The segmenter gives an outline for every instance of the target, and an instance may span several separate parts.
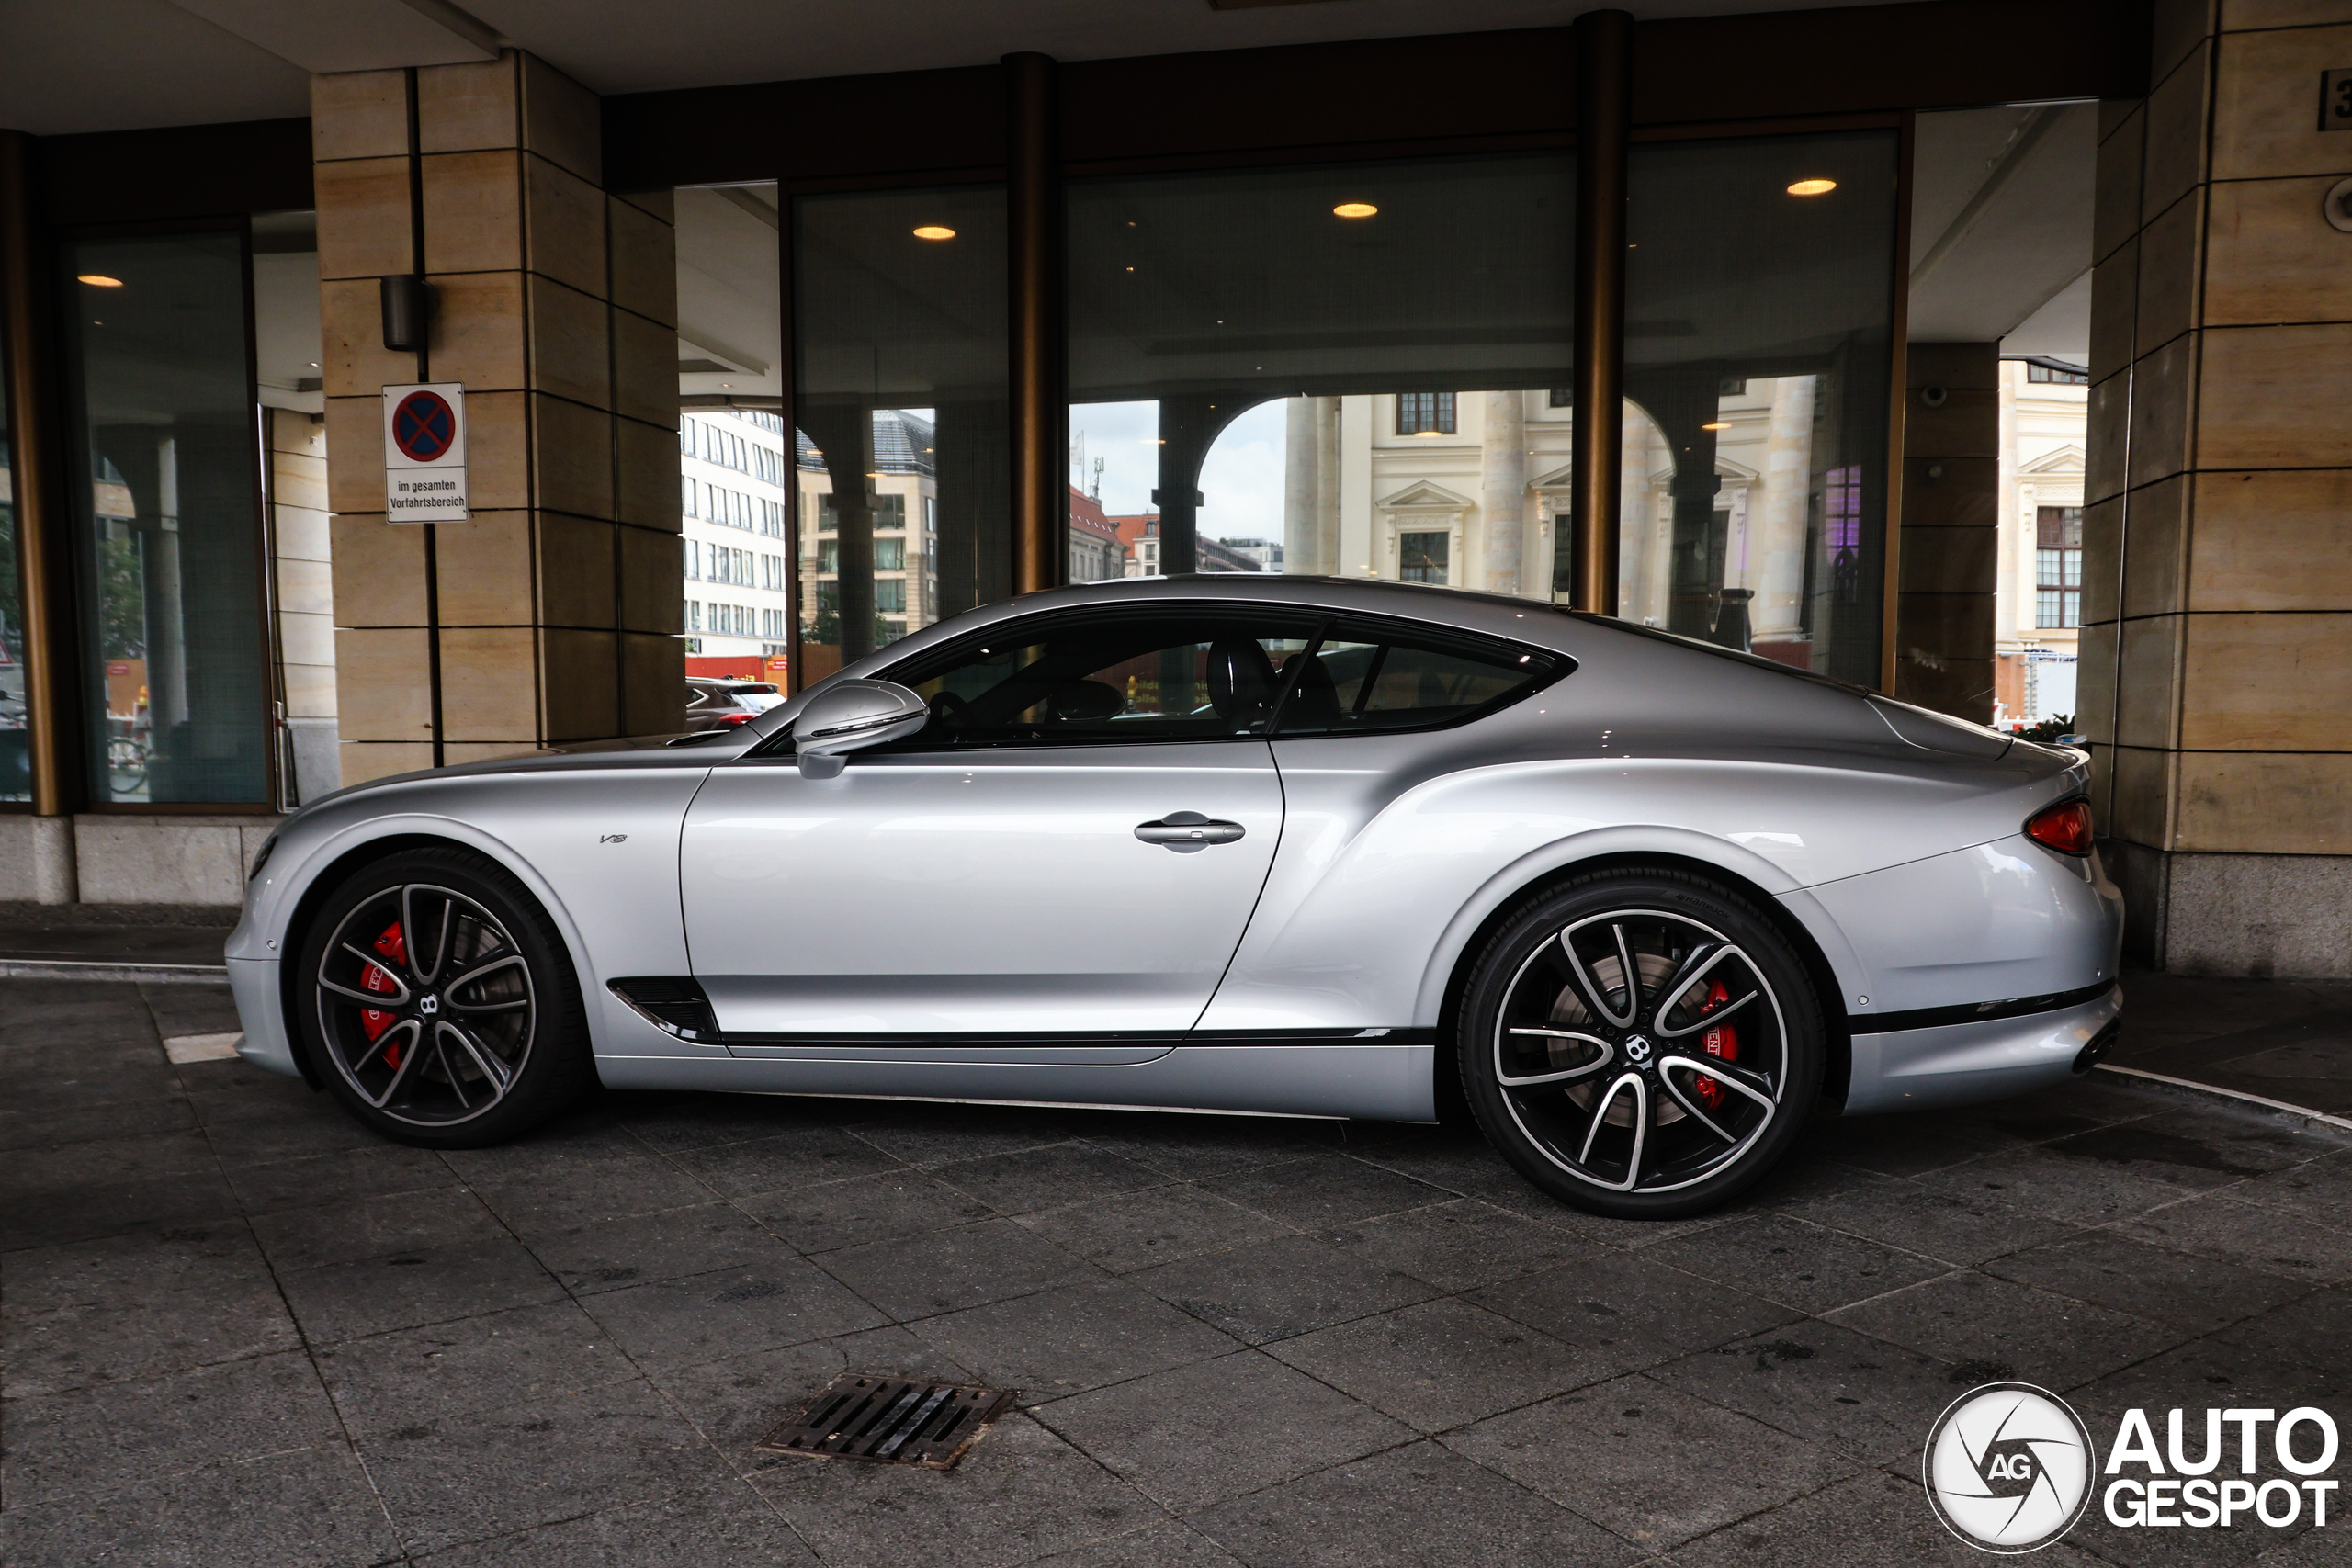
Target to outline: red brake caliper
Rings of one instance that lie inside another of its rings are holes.
[[[1719,1024],[1706,1031],[1701,1046],[1707,1055],[1727,1063],[1738,1060],[1738,1040],[1735,1029],[1728,1024]],[[1727,1092],[1722,1084],[1713,1077],[1702,1075],[1693,1079],[1696,1094],[1709,1110],[1720,1109]],[[1708,997],[1701,1010],[1702,1016],[1730,999],[1727,990],[1720,980],[1712,985]]]
[[[397,919],[377,938],[372,950],[395,963],[404,965],[406,959],[404,935]],[[369,963],[361,976],[360,988],[374,994],[392,994],[400,989],[399,984],[384,967]],[[372,1043],[395,1022],[395,1015],[389,1011],[363,1009],[360,1021],[368,1038]],[[385,1062],[396,1070],[400,1065],[400,1048],[397,1043],[385,1048]]]

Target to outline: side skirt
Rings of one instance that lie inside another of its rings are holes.
[[[913,1060],[904,1051],[797,1045],[785,1050],[707,1057],[599,1055],[598,1073],[606,1087],[753,1092],[1431,1122],[1438,1118],[1433,1091],[1434,1044],[1425,1040],[1353,1039],[1309,1043],[1254,1038],[1250,1043],[1217,1042],[1161,1045],[1146,1060],[1122,1063],[1069,1059],[1040,1060],[1042,1042],[1031,1042],[1019,1060],[986,1059],[1004,1047],[958,1051],[930,1047]]]

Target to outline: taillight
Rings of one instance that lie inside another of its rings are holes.
[[[2078,856],[2089,854],[2093,847],[2093,821],[2088,801],[2077,797],[2048,807],[2026,821],[2024,831],[2036,841],[2061,853]]]
[[[739,726],[749,722],[757,716],[750,713],[729,713],[719,716],[718,721],[720,725]]]

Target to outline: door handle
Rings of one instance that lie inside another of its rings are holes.
[[[1169,813],[1164,818],[1141,823],[1134,829],[1136,837],[1146,843],[1159,844],[1180,853],[1193,853],[1213,844],[1229,843],[1244,838],[1245,830],[1239,823],[1211,819],[1196,812],[1183,811]]]

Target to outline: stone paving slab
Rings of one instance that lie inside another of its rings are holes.
[[[693,1095],[610,1094],[517,1145],[442,1156],[377,1142],[322,1096],[232,1062],[168,1063],[161,1039],[219,1026],[217,1005],[186,987],[0,980],[0,1555],[14,1568],[73,1563],[799,1564],[1194,1568],[1521,1562],[1607,1568],[1982,1562],[1936,1525],[1918,1483],[1919,1447],[1940,1409],[1977,1382],[2022,1378],[2073,1399],[2103,1438],[2127,1406],[2316,1404],[2352,1418],[2352,1134],[2110,1076],[1984,1108],[1815,1126],[1782,1171],[1718,1215],[1634,1225],[1568,1211],[1519,1179],[1473,1135],[1441,1128]],[[950,1473],[798,1460],[760,1452],[758,1437],[843,1370],[1014,1387],[1017,1407]],[[2075,1568],[2313,1567],[2345,1560],[2332,1530],[2125,1531],[2094,1516],[2038,1561]],[[2338,987],[2174,987],[2154,1051],[2258,1058],[2264,1026],[2321,1039]]]

